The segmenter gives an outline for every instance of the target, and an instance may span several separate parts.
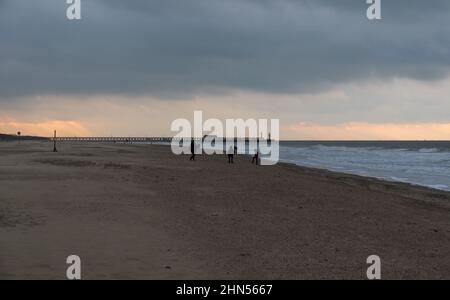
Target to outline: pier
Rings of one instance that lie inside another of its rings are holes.
[[[170,143],[173,139],[169,137],[55,137],[57,138],[50,138],[59,142],[90,142],[113,143],[136,142],[147,143],[161,143],[166,142]]]

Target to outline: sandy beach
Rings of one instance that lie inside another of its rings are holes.
[[[0,279],[66,279],[66,257],[75,253],[82,259],[82,279],[366,279],[367,257],[376,253],[382,259],[382,279],[450,279],[450,193],[429,189],[283,164],[272,166],[257,166],[250,164],[248,156],[238,156],[233,165],[227,164],[226,156],[199,156],[195,162],[189,161],[189,156],[174,156],[168,146],[83,143],[59,143],[59,153],[52,153],[51,142],[0,142]]]

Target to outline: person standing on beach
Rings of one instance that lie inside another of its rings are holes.
[[[193,138],[191,141],[191,147],[190,145],[191,150],[191,154],[190,161],[195,161],[195,143]]]
[[[259,163],[259,139],[257,139],[257,147],[254,155],[252,159],[252,165],[254,162],[257,166]]]
[[[229,164],[233,164],[234,162],[234,151],[233,147],[230,146],[230,147],[227,154],[228,156],[228,162]]]

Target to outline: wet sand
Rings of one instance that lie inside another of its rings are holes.
[[[272,166],[253,166],[247,156],[236,157],[234,165],[229,165],[225,156],[204,156],[192,163],[187,156],[174,156],[168,146],[82,143],[59,144],[59,153],[52,153],[51,142],[0,142],[0,279],[65,279],[67,256],[75,254],[82,258],[82,279],[366,279],[367,256],[376,254],[382,259],[382,279],[450,279],[450,194],[429,189],[283,164]]]

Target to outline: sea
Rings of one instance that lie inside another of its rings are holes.
[[[281,141],[280,146],[280,160],[302,166],[311,167],[352,174],[377,178],[390,181],[408,183],[446,191],[450,191],[450,141]]]

